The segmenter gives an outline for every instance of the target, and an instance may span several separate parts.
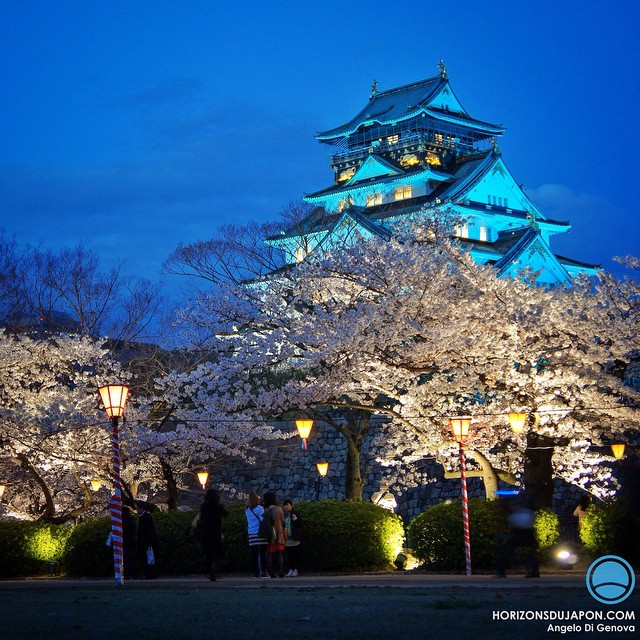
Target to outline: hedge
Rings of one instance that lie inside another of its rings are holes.
[[[408,528],[409,543],[415,556],[422,561],[424,568],[437,571],[449,571],[460,570],[465,567],[465,557],[461,503],[456,501],[449,503],[441,503],[431,507],[411,521]],[[486,570],[494,568],[499,544],[504,546],[508,528],[503,510],[499,502],[473,498],[469,502],[470,539],[472,566],[476,569]],[[554,544],[559,539],[559,522],[557,517],[550,509],[536,512],[534,527],[537,541],[540,549],[544,549]]]
[[[370,503],[331,501],[299,503],[295,507],[304,522],[301,552],[302,559],[301,570],[314,572],[331,571],[359,571],[391,568],[392,564],[403,545],[404,532],[401,517]],[[158,574],[163,575],[188,575],[205,573],[201,549],[191,530],[191,523],[197,511],[172,511],[153,513],[158,537]],[[109,519],[105,517],[86,521],[76,526],[71,534],[64,558],[64,568],[67,575],[93,577],[111,575],[113,571],[112,551],[105,543],[109,530]],[[222,573],[251,573],[250,553],[248,548],[247,527],[243,505],[227,506],[229,516],[223,520],[224,550]]]

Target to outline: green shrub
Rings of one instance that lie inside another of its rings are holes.
[[[409,543],[414,553],[428,569],[441,571],[446,570],[459,570],[465,567],[465,558],[461,503],[457,501],[449,503],[441,503],[433,506],[412,520],[408,528]],[[496,557],[496,545],[506,543],[507,526],[504,512],[499,503],[478,498],[469,499],[470,541],[473,568],[485,570],[494,568]],[[534,523],[535,534],[540,550],[549,547],[557,542],[559,535],[559,521],[557,515],[549,510],[541,510],[536,512]]]
[[[640,524],[636,516],[634,517],[631,505],[627,500],[622,499],[596,505],[592,505],[582,519],[579,536],[588,551],[597,556],[613,554],[622,556],[637,567],[640,562],[640,555],[637,542],[640,537]]]
[[[302,568],[308,571],[351,571],[385,569],[390,568],[398,553],[402,550],[404,537],[403,525],[399,516],[387,510],[367,502],[347,502],[332,500],[325,500],[297,504],[295,508],[299,511],[303,521],[303,536],[301,548]]]
[[[63,558],[63,568],[66,574],[71,576],[94,577],[101,577],[112,576],[114,572],[112,547],[106,545],[106,541],[111,528],[111,522],[109,516],[93,519],[87,519],[74,527],[68,540]]]
[[[465,557],[461,503],[457,501],[449,503],[440,503],[429,508],[410,522],[408,529],[409,545],[426,568],[433,570],[459,570],[465,568]],[[480,569],[487,569],[493,567],[495,562],[495,554],[496,534],[505,528],[503,512],[496,503],[473,497],[469,502],[470,540],[472,559],[472,567]]]
[[[49,572],[49,562],[61,562],[67,540],[71,532],[71,528],[63,525],[56,525],[42,521],[34,522],[0,522],[0,547],[3,551],[0,555],[0,578],[21,576],[40,575]]]
[[[535,513],[534,526],[535,534],[539,549],[544,550],[552,546],[558,542],[560,535],[560,527],[558,515],[549,509],[540,509]]]

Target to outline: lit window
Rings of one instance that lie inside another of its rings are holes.
[[[469,237],[468,232],[468,227],[466,223],[462,223],[464,224],[456,224],[454,230],[454,234],[458,237],[464,238],[468,238]]]
[[[412,186],[404,186],[395,189],[395,200],[400,200],[407,199],[412,197]]]
[[[388,144],[392,145],[397,144],[399,139],[399,135],[397,134],[395,134],[388,137],[387,136],[387,140]]]
[[[375,193],[367,195],[366,204],[366,206],[369,207],[377,205],[382,204],[382,194],[380,193]]]
[[[483,226],[480,226],[479,231],[479,240],[485,242],[487,241],[487,228]]]

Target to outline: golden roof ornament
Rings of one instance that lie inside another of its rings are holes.
[[[439,67],[440,71],[441,78],[444,80],[448,80],[448,77],[445,64],[444,63],[443,59],[440,59],[440,61],[437,66]]]

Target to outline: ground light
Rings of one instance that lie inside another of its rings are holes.
[[[0,499],[2,499],[6,489],[6,484],[2,483],[1,485],[0,483]]]
[[[113,456],[113,494],[109,503],[112,528],[112,543],[114,562],[115,583],[121,586],[124,582],[123,532],[122,523],[122,503],[120,473],[120,458],[118,426],[119,418],[124,417],[124,411],[130,389],[124,385],[108,385],[100,388],[99,392],[106,412],[110,420]]]
[[[470,538],[469,517],[465,459],[464,444],[468,436],[471,421],[471,417],[454,417],[448,420],[456,440],[459,444],[460,462],[461,486],[464,543],[465,551],[466,575],[470,576],[472,574],[471,559]]]

